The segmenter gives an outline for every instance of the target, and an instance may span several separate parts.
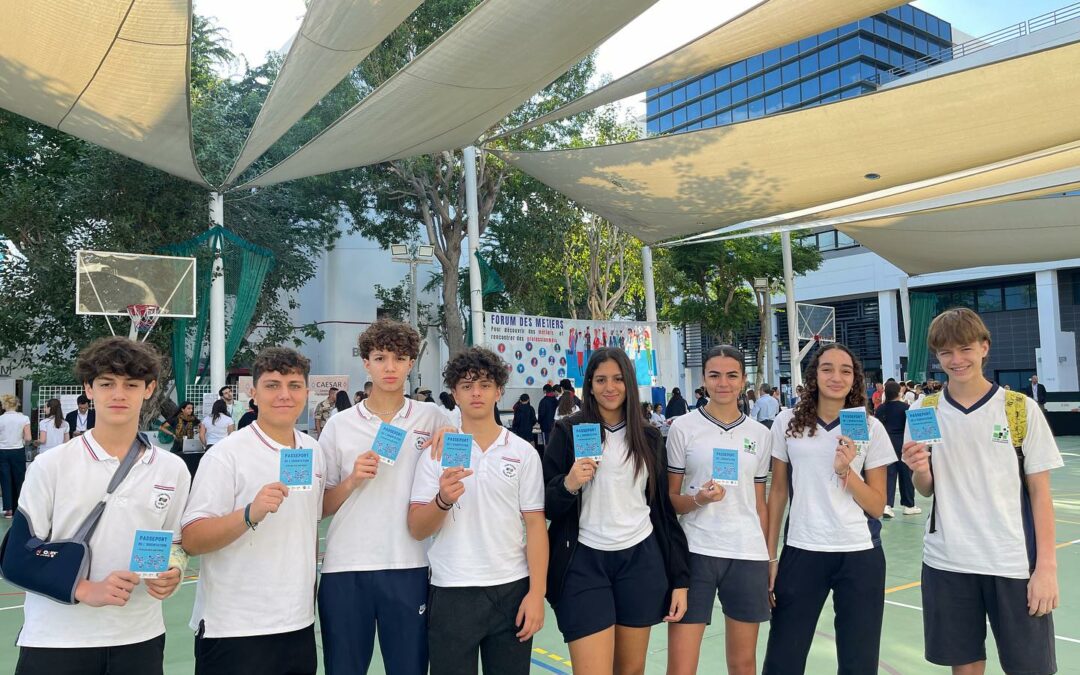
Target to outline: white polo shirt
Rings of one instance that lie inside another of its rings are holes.
[[[305,434],[296,431],[296,447],[313,448],[313,490],[291,492],[276,513],[268,514],[255,531],[249,530],[223,549],[202,555],[194,607],[190,627],[195,630],[205,621],[205,638],[219,638],[276,634],[298,630],[313,624],[318,526],[321,516],[325,463],[317,441]],[[250,504],[263,486],[280,481],[279,451],[284,447],[274,441],[255,422],[214,445],[202,458],[183,519],[184,528],[199,520],[227,515]]]
[[[880,531],[880,521],[868,517],[849,492],[845,490],[833,469],[833,462],[840,435],[839,418],[829,425],[818,422],[814,436],[809,436],[807,429],[800,437],[788,438],[785,434],[793,414],[790,408],[778,414],[771,429],[773,439],[772,456],[789,464],[789,476],[792,492],[784,544],[805,550],[825,552],[846,552],[872,549]],[[860,448],[849,469],[861,475],[867,470],[889,465],[898,460],[884,426],[873,415],[867,415],[871,441],[867,448]]]
[[[649,472],[645,467],[635,476],[633,462],[628,453],[625,422],[613,427],[605,426],[601,460],[593,480],[582,487],[582,504],[579,522],[579,542],[596,550],[615,551],[628,549],[647,539],[653,530],[650,518],[650,508],[644,496]]]
[[[519,580],[529,575],[526,552],[526,533],[522,513],[544,511],[544,486],[542,466],[536,448],[505,429],[485,452],[474,440],[471,457],[472,475],[463,479],[464,492],[446,517],[440,530],[433,537],[429,555],[432,585],[442,587],[494,586]],[[411,497],[412,504],[426,504],[436,497],[443,468],[440,462],[425,456],[418,462]]]
[[[89,581],[101,581],[114,571],[128,570],[136,529],[172,530],[175,544],[180,542],[180,521],[191,483],[183,461],[167,451],[155,447],[145,451],[110,498],[89,543],[92,552]],[[92,430],[41,455],[30,465],[19,501],[19,508],[27,517],[35,536],[55,541],[71,538],[97,503],[105,496],[109,483],[121,463],[98,444]],[[146,583],[139,583],[125,606],[92,607],[86,604],[66,605],[30,592],[25,595],[24,624],[17,641],[18,646],[46,648],[79,648],[127,645],[153,639],[165,632],[161,602],[148,594]]]
[[[440,405],[406,398],[404,404],[390,423],[408,432],[394,466],[380,462],[375,479],[365,481],[346,499],[331,521],[327,535],[322,573],[420,568],[428,566],[425,544],[414,539],[408,532],[407,517],[417,459],[430,452],[419,448],[435,430],[450,424]],[[327,488],[335,487],[351,474],[356,458],[372,448],[381,420],[367,408],[367,400],[329,419],[319,437],[327,462]]]
[[[0,449],[23,449],[25,442],[23,434],[24,428],[31,423],[29,417],[17,411],[6,411],[0,417]]]
[[[995,384],[984,398],[966,409],[950,397],[947,388],[938,401],[937,412],[943,443],[932,447],[936,531],[930,534],[928,518],[924,542],[924,561],[928,566],[945,571],[1027,579],[1030,575],[1021,504],[1021,484],[1017,459],[1010,436],[1005,408],[1005,391]],[[1027,430],[1023,444],[1025,473],[1029,475],[1062,467],[1063,461],[1054,437],[1037,402],[1026,397]]]
[[[714,448],[733,449],[739,452],[739,486],[725,486],[726,493],[723,500],[700,507],[680,517],[690,551],[702,555],[732,559],[765,561],[769,559],[765,538],[757,511],[756,484],[765,484],[770,466],[772,439],[769,429],[760,423],[742,415],[730,425],[726,425],[702,408],[677,418],[672,422],[667,441],[668,469],[670,473],[684,475],[683,494],[693,495],[712,478]]]

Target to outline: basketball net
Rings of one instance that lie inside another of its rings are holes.
[[[128,338],[132,340],[137,340],[139,333],[143,333],[140,341],[145,341],[160,317],[160,306],[152,304],[133,304],[127,306],[127,312],[131,322],[131,327],[129,331]]]

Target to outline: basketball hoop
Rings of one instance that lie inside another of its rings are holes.
[[[127,313],[132,323],[129,333],[129,339],[136,340],[138,334],[143,333],[142,341],[145,341],[149,333],[157,323],[160,315],[160,306],[153,304],[133,304],[127,306]]]

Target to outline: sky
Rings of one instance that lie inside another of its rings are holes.
[[[598,49],[597,72],[616,78],[628,73],[703,33],[756,4],[760,0],[659,0],[652,7],[613,36]],[[266,51],[280,49],[300,26],[304,12],[304,0],[195,0],[195,11],[200,14],[215,17],[228,34],[234,51],[245,56],[252,65],[263,63]],[[953,24],[957,29],[975,38],[1068,5],[1069,0],[917,0],[913,4]]]

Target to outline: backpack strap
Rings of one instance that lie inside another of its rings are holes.
[[[1013,446],[1017,459],[1021,490],[1021,512],[1030,571],[1034,570],[1037,559],[1036,543],[1034,529],[1034,518],[1030,494],[1027,487],[1023,444],[1026,437],[1028,423],[1027,416],[1027,396],[1019,391],[1006,390],[1006,399],[1005,403],[1007,422],[1010,432],[1010,441]]]
[[[940,401],[941,396],[940,392],[925,396],[922,403],[922,407],[927,408],[937,408]]]

